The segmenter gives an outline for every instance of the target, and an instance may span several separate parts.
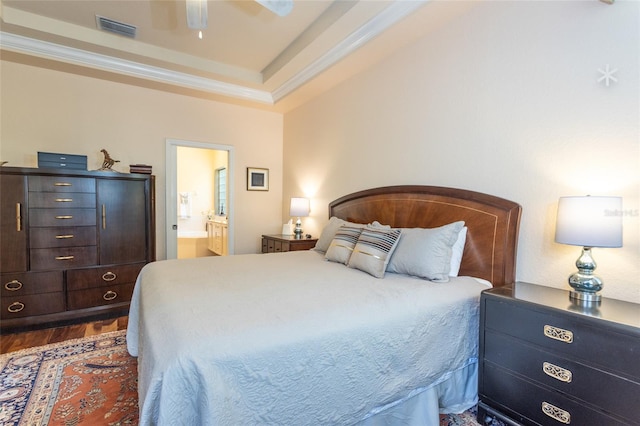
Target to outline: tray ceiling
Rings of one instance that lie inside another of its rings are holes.
[[[401,1],[364,0],[360,1],[295,0],[292,12],[282,18],[252,0],[208,0],[208,24],[200,39],[196,30],[187,27],[185,0],[2,0],[0,45],[4,51],[127,76],[197,92],[269,106],[280,104],[287,98],[299,103],[387,55],[411,40],[437,26],[472,2],[454,2],[447,7],[440,2],[429,3],[425,0]],[[113,34],[97,28],[97,15],[136,27],[136,38]]]

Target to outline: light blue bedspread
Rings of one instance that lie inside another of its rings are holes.
[[[322,254],[312,251],[263,254],[162,261],[147,265],[140,274],[132,299],[127,340],[129,352],[138,357],[140,425],[349,425],[365,421],[383,406],[403,400],[456,372],[470,368],[474,380],[477,353],[479,294],[488,285],[468,277],[453,278],[449,283],[436,283],[388,272],[382,280],[340,264],[325,261]],[[470,383],[459,384],[459,399],[468,399]]]

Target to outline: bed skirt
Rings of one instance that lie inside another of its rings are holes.
[[[439,414],[460,414],[477,404],[477,392],[478,366],[477,359],[473,358],[468,361],[467,365],[453,372],[446,373],[435,383],[427,387],[419,388],[400,400],[376,408],[369,413],[366,418],[356,425],[361,426],[439,426]]]

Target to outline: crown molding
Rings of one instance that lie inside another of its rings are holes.
[[[147,65],[132,61],[126,60],[47,42],[5,32],[0,32],[0,48],[6,50],[101,70],[160,82],[203,91],[272,105],[274,100],[269,92],[255,89],[180,72],[172,71],[164,68]]]
[[[193,89],[215,94],[271,105],[282,99],[343,58],[349,55],[397,22],[422,6],[430,0],[405,1],[399,0],[391,4],[317,59],[304,68],[272,92],[260,90],[207,78],[113,57],[5,32],[0,32],[0,45],[1,49],[106,71]]]
[[[423,6],[428,0],[405,1],[399,0],[394,2],[368,21],[323,55],[307,66],[272,92],[274,102],[277,102],[328,68],[353,52],[377,36],[385,31],[394,24]]]

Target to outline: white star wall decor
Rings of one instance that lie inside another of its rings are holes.
[[[607,64],[604,69],[598,69],[598,72],[602,75],[598,78],[597,82],[600,83],[604,81],[605,85],[609,87],[611,83],[615,83],[619,80],[613,75],[619,70],[617,69],[611,69],[609,64]]]

